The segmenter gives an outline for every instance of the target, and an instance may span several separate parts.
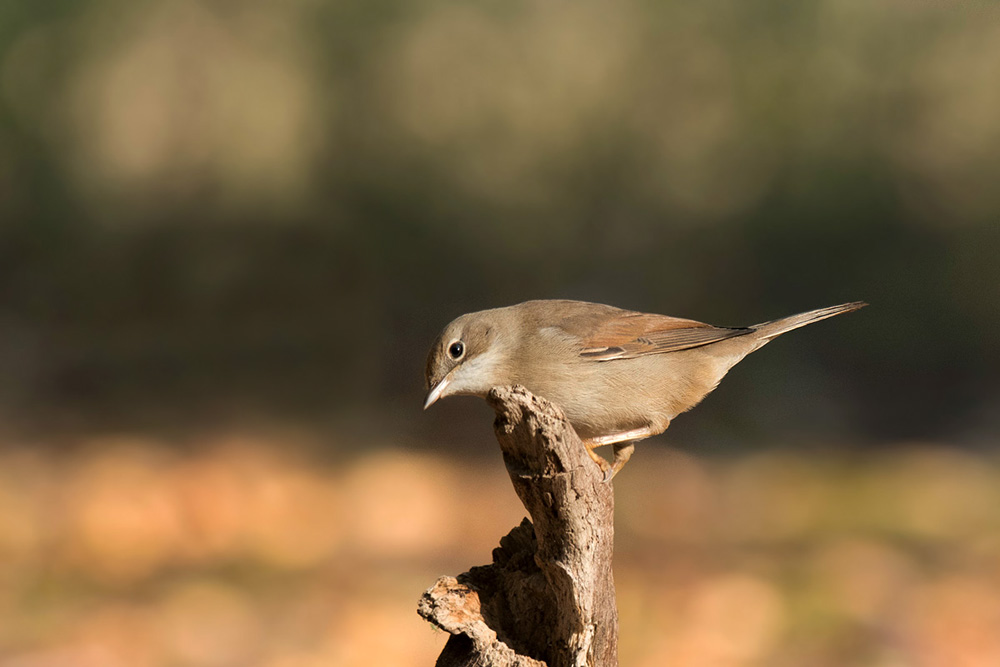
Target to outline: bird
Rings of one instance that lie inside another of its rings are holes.
[[[689,319],[628,310],[597,303],[569,300],[533,300],[509,306],[463,314],[448,324],[434,341],[427,359],[425,410],[442,398],[455,395],[486,396],[492,387],[518,385],[558,405],[609,482],[632,456],[635,442],[664,432],[675,417],[699,404],[732,368],[747,355],[788,331],[869,305],[858,301],[813,310],[746,327],[719,327]],[[612,444],[615,458],[610,464],[593,449]]]

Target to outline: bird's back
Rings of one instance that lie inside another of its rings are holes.
[[[533,392],[551,400],[562,408],[581,437],[585,439],[646,427],[656,433],[666,429],[672,419],[700,403],[718,384],[730,369],[747,355],[783,333],[820,320],[860,308],[865,304],[856,302],[805,312],[743,329],[725,329],[677,318],[667,318],[675,328],[674,322],[691,323],[690,329],[716,338],[710,342],[662,352],[603,358],[588,357],[586,344],[588,328],[607,327],[608,317],[646,317],[641,313],[613,309],[597,312],[578,302],[568,302],[570,309],[580,309],[572,333],[552,327],[544,333],[549,337],[549,345],[538,349],[559,349],[566,353],[576,346],[577,352],[571,363],[554,367],[527,359],[519,366],[523,371],[517,381]],[[672,330],[686,334],[684,325]],[[545,368],[547,372],[533,372],[538,368]],[[536,302],[539,310],[544,302]]]

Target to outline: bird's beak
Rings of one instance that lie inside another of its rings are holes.
[[[451,379],[450,375],[446,375],[442,380],[437,383],[428,393],[425,400],[423,408],[425,410],[435,403],[442,395],[444,391],[450,383]]]

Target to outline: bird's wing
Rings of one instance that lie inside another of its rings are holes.
[[[582,343],[581,356],[591,360],[602,361],[633,358],[653,354],[659,354],[698,347],[729,338],[745,335],[752,332],[752,328],[729,328],[717,327],[692,320],[667,316],[626,311],[621,311],[613,317],[601,318],[599,322],[590,321],[591,327],[585,335],[580,336]]]

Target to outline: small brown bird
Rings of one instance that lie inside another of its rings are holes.
[[[718,327],[687,319],[630,311],[600,304],[566,300],[534,300],[512,306],[464,314],[448,324],[433,345],[426,366],[427,395],[425,409],[442,397],[454,395],[485,396],[492,387],[519,384],[560,407],[609,481],[631,457],[635,441],[663,432],[677,415],[697,405],[739,360],[789,330],[868,305],[856,302],[819,309],[744,328]],[[592,450],[601,445],[614,445],[615,461],[610,465]]]

